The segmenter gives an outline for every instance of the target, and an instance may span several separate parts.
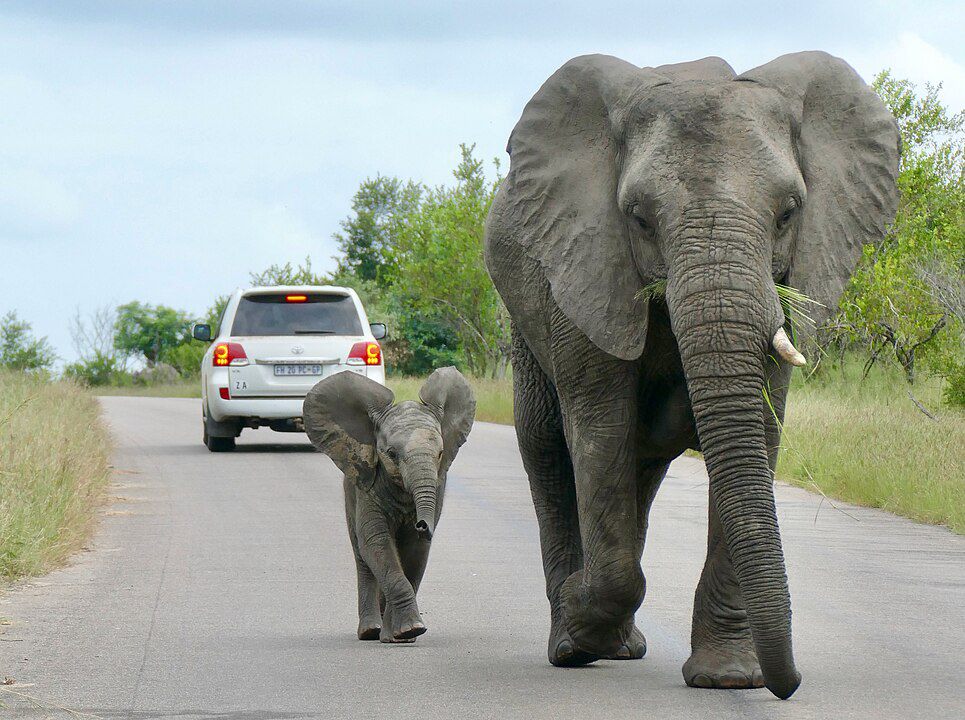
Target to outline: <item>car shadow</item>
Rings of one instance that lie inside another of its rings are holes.
[[[308,453],[317,452],[316,448],[310,444],[249,444],[237,443],[233,452],[236,453]]]

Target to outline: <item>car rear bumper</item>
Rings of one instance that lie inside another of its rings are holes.
[[[298,418],[302,416],[303,397],[233,398],[225,401],[218,395],[209,394],[207,403],[210,416],[215,420],[219,422],[235,418],[260,418],[268,420]]]
[[[237,419],[242,420],[245,425],[251,425],[251,420],[263,420],[267,421],[297,419],[301,419],[304,396],[234,396],[229,399],[221,398],[221,388],[229,386],[228,376],[224,369],[219,368],[215,370],[209,380],[206,395],[207,412],[212,419],[218,422],[223,422]],[[372,380],[384,384],[384,367],[364,368],[365,374]]]

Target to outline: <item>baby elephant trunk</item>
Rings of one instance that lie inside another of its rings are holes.
[[[430,484],[420,484],[414,488],[413,495],[416,511],[416,520],[415,527],[421,537],[427,540],[431,540],[435,528],[436,510],[436,490],[435,483]]]

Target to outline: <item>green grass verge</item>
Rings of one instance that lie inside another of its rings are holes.
[[[101,500],[110,475],[109,458],[111,447],[107,430],[100,420],[98,404],[90,393],[72,382],[52,382],[18,373],[0,370],[0,579],[11,580],[22,576],[40,574],[61,563],[85,542],[93,526],[94,513]]]
[[[476,398],[476,420],[513,425],[513,398],[511,377],[499,380],[468,377],[468,379],[473,388]],[[396,401],[417,400],[419,391],[426,378],[398,377],[389,376],[386,384],[395,393]]]
[[[941,406],[941,387],[937,381],[922,381],[911,389],[937,420],[927,418],[908,397],[908,387],[898,372],[877,366],[867,379],[861,380],[861,362],[851,362],[805,384],[797,371],[790,398],[778,475],[782,480],[856,504],[880,508],[924,522],[944,525],[965,535],[965,412]],[[470,379],[477,397],[477,420],[506,424],[513,423],[512,380]],[[187,381],[173,385],[94,389],[95,394],[149,395],[167,397],[199,397],[199,381]],[[397,400],[416,399],[424,378],[389,377],[387,384],[395,392]]]
[[[806,384],[798,382],[791,389],[777,474],[780,479],[859,505],[879,508],[923,522],[945,525],[959,534],[965,534],[965,412],[940,406],[941,386],[937,381],[920,382],[912,388],[916,398],[937,418],[932,420],[919,410],[908,396],[908,387],[899,375],[882,368],[862,383],[857,362]]]
[[[116,386],[98,386],[90,388],[93,394],[99,396],[133,396],[158,397],[201,398],[201,380],[198,378],[189,380],[180,380],[174,383],[167,384]]]

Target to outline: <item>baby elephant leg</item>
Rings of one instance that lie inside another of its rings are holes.
[[[358,613],[359,617],[358,636],[359,640],[376,640],[380,638],[382,624],[378,584],[374,575],[360,555],[356,552],[356,560],[358,583]]]
[[[382,610],[380,606],[380,593],[377,581],[373,573],[361,555],[356,530],[356,503],[355,488],[346,480],[345,487],[346,515],[348,530],[357,569],[358,599],[358,611],[359,621],[357,633],[360,640],[379,640],[382,624]]]
[[[400,534],[397,545],[402,568],[405,575],[417,595],[426,568],[431,542],[412,529],[406,528]]]
[[[356,528],[362,558],[371,570],[385,598],[385,610],[383,614],[380,638],[381,642],[407,642],[424,633],[426,628],[421,619],[412,585],[406,577],[400,562],[399,553],[385,517],[374,504],[362,511],[362,500]]]

